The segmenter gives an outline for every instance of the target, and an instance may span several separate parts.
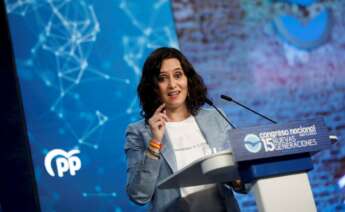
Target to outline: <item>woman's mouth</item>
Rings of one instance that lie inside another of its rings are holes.
[[[175,97],[179,95],[180,93],[180,91],[170,91],[172,92],[168,92],[167,95],[170,97]]]

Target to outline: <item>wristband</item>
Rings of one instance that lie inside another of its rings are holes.
[[[150,147],[152,147],[159,150],[161,149],[161,145],[158,144],[153,142],[150,142],[149,146],[150,144]]]
[[[154,148],[161,150],[163,148],[163,144],[156,139],[152,138],[154,139],[151,139],[149,145],[153,147]]]

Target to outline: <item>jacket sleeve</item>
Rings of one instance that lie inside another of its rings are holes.
[[[145,153],[146,149],[147,148],[145,144],[144,139],[140,133],[138,127],[132,126],[134,125],[129,125],[126,131],[126,135],[125,152],[127,160],[127,181],[126,190],[129,197],[134,203],[142,205],[149,203],[154,193],[159,173],[160,164],[162,159],[157,160],[147,157]]]

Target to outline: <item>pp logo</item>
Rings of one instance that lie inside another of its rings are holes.
[[[77,154],[81,152],[77,149],[72,150],[68,152],[67,152],[61,149],[55,149],[48,152],[48,153],[45,158],[44,163],[46,170],[50,176],[54,177],[55,176],[55,172],[53,170],[52,165],[52,161],[55,157],[56,158],[55,162],[58,176],[63,177],[65,172],[69,171],[73,177],[76,173],[81,167],[81,163],[80,159],[76,156],[73,155]]]
[[[254,134],[247,134],[244,139],[244,145],[247,150],[252,153],[257,153],[261,150],[262,146],[262,144],[259,137]]]

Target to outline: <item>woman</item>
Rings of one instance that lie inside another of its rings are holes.
[[[154,50],[144,63],[141,79],[137,89],[142,109],[143,120],[129,125],[126,132],[126,138],[125,151],[128,163],[127,176],[127,192],[131,200],[138,204],[150,203],[152,211],[239,211],[239,207],[231,189],[222,185],[214,184],[171,189],[161,189],[156,186],[160,181],[204,155],[205,148],[217,148],[228,144],[227,133],[230,127],[215,110],[200,108],[204,105],[207,95],[207,89],[200,77],[182,53],[176,49],[163,47]]]

